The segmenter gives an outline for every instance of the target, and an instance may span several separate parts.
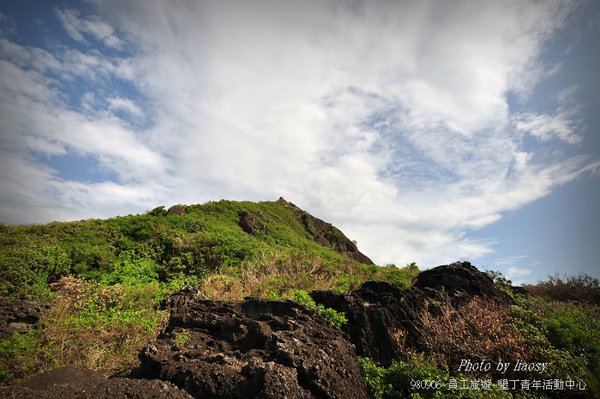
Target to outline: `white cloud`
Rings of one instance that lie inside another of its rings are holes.
[[[548,141],[554,139],[559,139],[570,144],[579,144],[582,140],[581,134],[577,134],[579,122],[574,117],[576,113],[574,110],[560,112],[554,115],[531,113],[525,113],[517,116],[515,124],[517,130],[524,133],[528,133],[538,138],[543,141]]]
[[[119,97],[112,97],[107,99],[108,105],[111,110],[118,110],[126,112],[135,117],[143,117],[144,115],[143,111],[131,100],[127,98]]]
[[[123,45],[122,41],[114,32],[113,28],[107,23],[101,20],[96,16],[89,19],[81,18],[76,10],[68,9],[56,11],[59,18],[66,32],[72,39],[86,44],[85,34],[91,36],[97,40],[101,41],[105,46],[113,48],[120,49]]]
[[[413,2],[359,1],[353,3],[312,1],[204,2],[114,1],[100,1],[102,17],[83,17],[71,9],[57,12],[72,39],[85,42],[87,35],[109,44],[115,28],[136,45],[133,58],[110,58],[98,51],[67,50],[39,62],[71,79],[83,77],[97,82],[98,92],[84,96],[80,113],[52,98],[61,92],[41,68],[27,70],[34,50],[7,43],[6,66],[16,78],[9,87],[17,96],[1,98],[9,104],[3,109],[14,132],[28,125],[29,140],[19,148],[58,154],[62,148],[92,157],[118,174],[122,182],[87,184],[54,180],[50,184],[34,181],[71,206],[70,217],[80,217],[77,211],[97,207],[111,215],[122,208],[150,208],[161,203],[195,203],[216,199],[275,199],[281,195],[322,218],[334,222],[378,262],[403,264],[413,261],[429,266],[462,258],[476,258],[492,251],[493,242],[468,239],[467,232],[497,221],[504,212],[530,203],[597,166],[584,157],[539,160],[535,151],[521,144],[524,130],[544,140],[560,139],[567,144],[579,142],[575,115],[559,110],[552,114],[527,113],[512,116],[506,99],[510,92],[525,98],[553,69],[538,62],[542,46],[563,23],[572,3],[559,1],[537,2]],[[153,108],[153,126],[142,132],[134,130],[114,112],[122,110],[137,118],[149,114],[124,93],[103,93],[112,78],[126,79],[138,89]]]

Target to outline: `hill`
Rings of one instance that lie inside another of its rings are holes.
[[[404,267],[374,265],[339,229],[280,198],[274,202],[218,201],[200,205],[158,207],[141,215],[27,226],[0,225],[0,397],[104,397],[325,398],[596,398],[600,393],[600,282],[587,276],[554,279],[518,289],[497,272],[484,273],[465,261],[420,272],[415,263]]]
[[[128,279],[179,285],[203,281],[212,276],[231,276],[240,277],[240,273],[252,269],[258,273],[260,268],[266,269],[276,264],[283,265],[289,262],[306,264],[306,273],[319,274],[327,280],[320,285],[309,280],[294,288],[331,288],[348,289],[354,287],[361,281],[383,275],[381,271],[338,229],[281,198],[274,202],[246,202],[222,201],[190,206],[178,205],[167,210],[163,207],[158,207],[142,215],[132,215],[102,220],[90,220],[21,226],[0,225],[0,297],[43,300],[52,295],[48,286],[66,275],[78,275],[87,279],[115,283]],[[280,294],[286,289],[273,282],[272,289]],[[387,269],[392,274],[397,270]]]

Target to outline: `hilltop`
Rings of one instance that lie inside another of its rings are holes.
[[[238,202],[225,200],[198,205],[176,205],[167,210],[161,206],[141,215],[132,215],[102,220],[95,219],[72,222],[55,222],[43,225],[0,226],[0,297],[43,300],[51,295],[49,284],[56,283],[62,276],[75,275],[88,279],[116,283],[128,278],[149,280],[182,285],[201,281],[211,276],[239,275],[241,271],[256,267],[293,262],[315,263],[314,267],[331,269],[328,283],[345,290],[354,287],[362,280],[369,279],[381,274],[370,259],[359,251],[355,243],[334,226],[300,209],[292,203],[281,198],[274,202]],[[302,288],[330,288],[328,285]]]

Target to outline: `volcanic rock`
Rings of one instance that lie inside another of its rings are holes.
[[[347,237],[336,227],[320,219],[315,217],[281,197],[276,202],[286,205],[292,209],[308,234],[310,234],[316,242],[323,246],[333,249],[344,256],[366,264],[373,264],[372,260],[358,250],[356,243],[352,241]]]
[[[251,213],[245,211],[240,213],[239,217],[240,217],[238,224],[246,233],[251,234],[255,234],[261,232],[265,232],[267,231],[263,223],[258,219],[260,218]]]
[[[138,399],[187,399],[192,398],[190,395],[168,382],[156,380],[140,380],[125,378],[112,378],[108,379],[97,373],[77,366],[67,366],[34,376],[16,385],[0,387],[0,397],[19,399],[23,398],[56,399],[82,399],[86,398],[111,399],[119,398]]]
[[[418,276],[414,284],[415,288],[425,289],[444,290],[452,297],[456,300],[460,298],[469,298],[473,296],[482,296],[495,301],[508,304],[512,301],[507,294],[499,290],[490,277],[473,266],[468,262],[458,262],[448,265],[439,266],[435,268],[423,271]]]
[[[440,303],[458,307],[474,296],[484,297],[491,301],[508,305],[511,301],[510,297],[498,289],[490,278],[467,262],[460,262],[449,265],[441,266],[420,273],[415,284],[410,289],[401,289],[389,283],[383,282],[366,282],[358,290],[344,294],[337,294],[330,291],[313,291],[310,296],[318,303],[341,312],[345,312],[348,323],[342,327],[348,338],[355,347],[356,353],[361,356],[366,356],[383,365],[389,366],[393,361],[402,360],[407,349],[422,351],[427,349],[423,344],[425,333],[422,324],[422,312],[426,311],[432,314],[440,313],[440,308],[434,304]]]
[[[186,289],[165,300],[164,306],[171,314],[166,330],[156,340],[145,347],[140,356],[142,366],[139,371],[139,377],[167,379],[197,398],[367,398],[368,394],[360,374],[354,352],[348,341],[344,339],[343,333],[306,307],[290,301],[272,301],[253,299],[236,302],[228,302],[201,300],[194,289]]]
[[[49,305],[30,301],[18,300],[0,299],[0,340],[9,338],[14,333],[24,333],[36,328],[41,316],[49,310]]]

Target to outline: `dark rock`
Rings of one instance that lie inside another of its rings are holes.
[[[246,233],[251,234],[256,234],[261,232],[265,233],[267,230],[263,223],[260,220],[260,216],[256,216],[248,212],[245,211],[240,213],[239,217],[240,217],[238,224]]]
[[[24,333],[36,328],[40,318],[43,314],[47,312],[50,306],[46,304],[42,304],[35,302],[20,300],[16,300],[0,299],[0,340],[9,338],[14,333]]]
[[[360,374],[354,353],[348,341],[344,339],[342,332],[325,321],[317,314],[302,306],[290,301],[283,302],[252,299],[239,302],[224,302],[201,300],[193,291],[177,293],[166,300],[163,306],[171,312],[169,322],[163,334],[155,341],[146,346],[140,356],[142,363],[139,373],[140,377],[167,379],[197,398],[367,398],[368,394]]]
[[[525,287],[519,286],[512,286],[512,285],[509,287],[512,292],[516,294],[527,295],[528,293],[527,289]]]
[[[448,265],[440,266],[435,268],[423,271],[418,276],[414,284],[414,288],[427,288],[437,290],[443,289],[452,296],[456,298],[461,297],[483,296],[496,301],[509,304],[511,300],[507,294],[499,290],[489,276],[481,272],[468,262],[459,262]]]
[[[0,387],[0,397],[6,398],[75,399],[91,398],[110,399],[118,398],[141,399],[151,398],[158,399],[186,399],[192,396],[168,382],[157,380],[140,380],[125,378],[112,378],[108,379],[97,373],[80,367],[68,366],[34,376],[16,385]]]
[[[312,236],[315,241],[321,245],[333,249],[344,256],[366,264],[373,264],[372,260],[358,250],[356,243],[347,238],[338,228],[320,219],[315,217],[293,204],[280,197],[276,202],[286,205],[292,209],[308,234]]]
[[[414,286],[404,290],[385,282],[366,282],[358,290],[345,294],[338,294],[328,291],[315,291],[310,294],[316,302],[339,311],[345,312],[349,322],[342,328],[354,346],[358,355],[370,357],[378,363],[387,366],[396,360],[402,360],[407,349],[421,351],[428,349],[423,345],[425,333],[422,326],[422,312],[427,311],[435,315],[441,312],[440,307],[435,305],[449,303],[453,306],[460,306],[474,296],[481,296],[495,302],[509,304],[510,297],[496,288],[490,278],[466,262],[462,262],[427,270],[420,273]]]
[[[174,215],[185,215],[186,213],[186,209],[184,205],[175,205],[171,207],[170,207],[167,212],[166,214],[167,216]]]

